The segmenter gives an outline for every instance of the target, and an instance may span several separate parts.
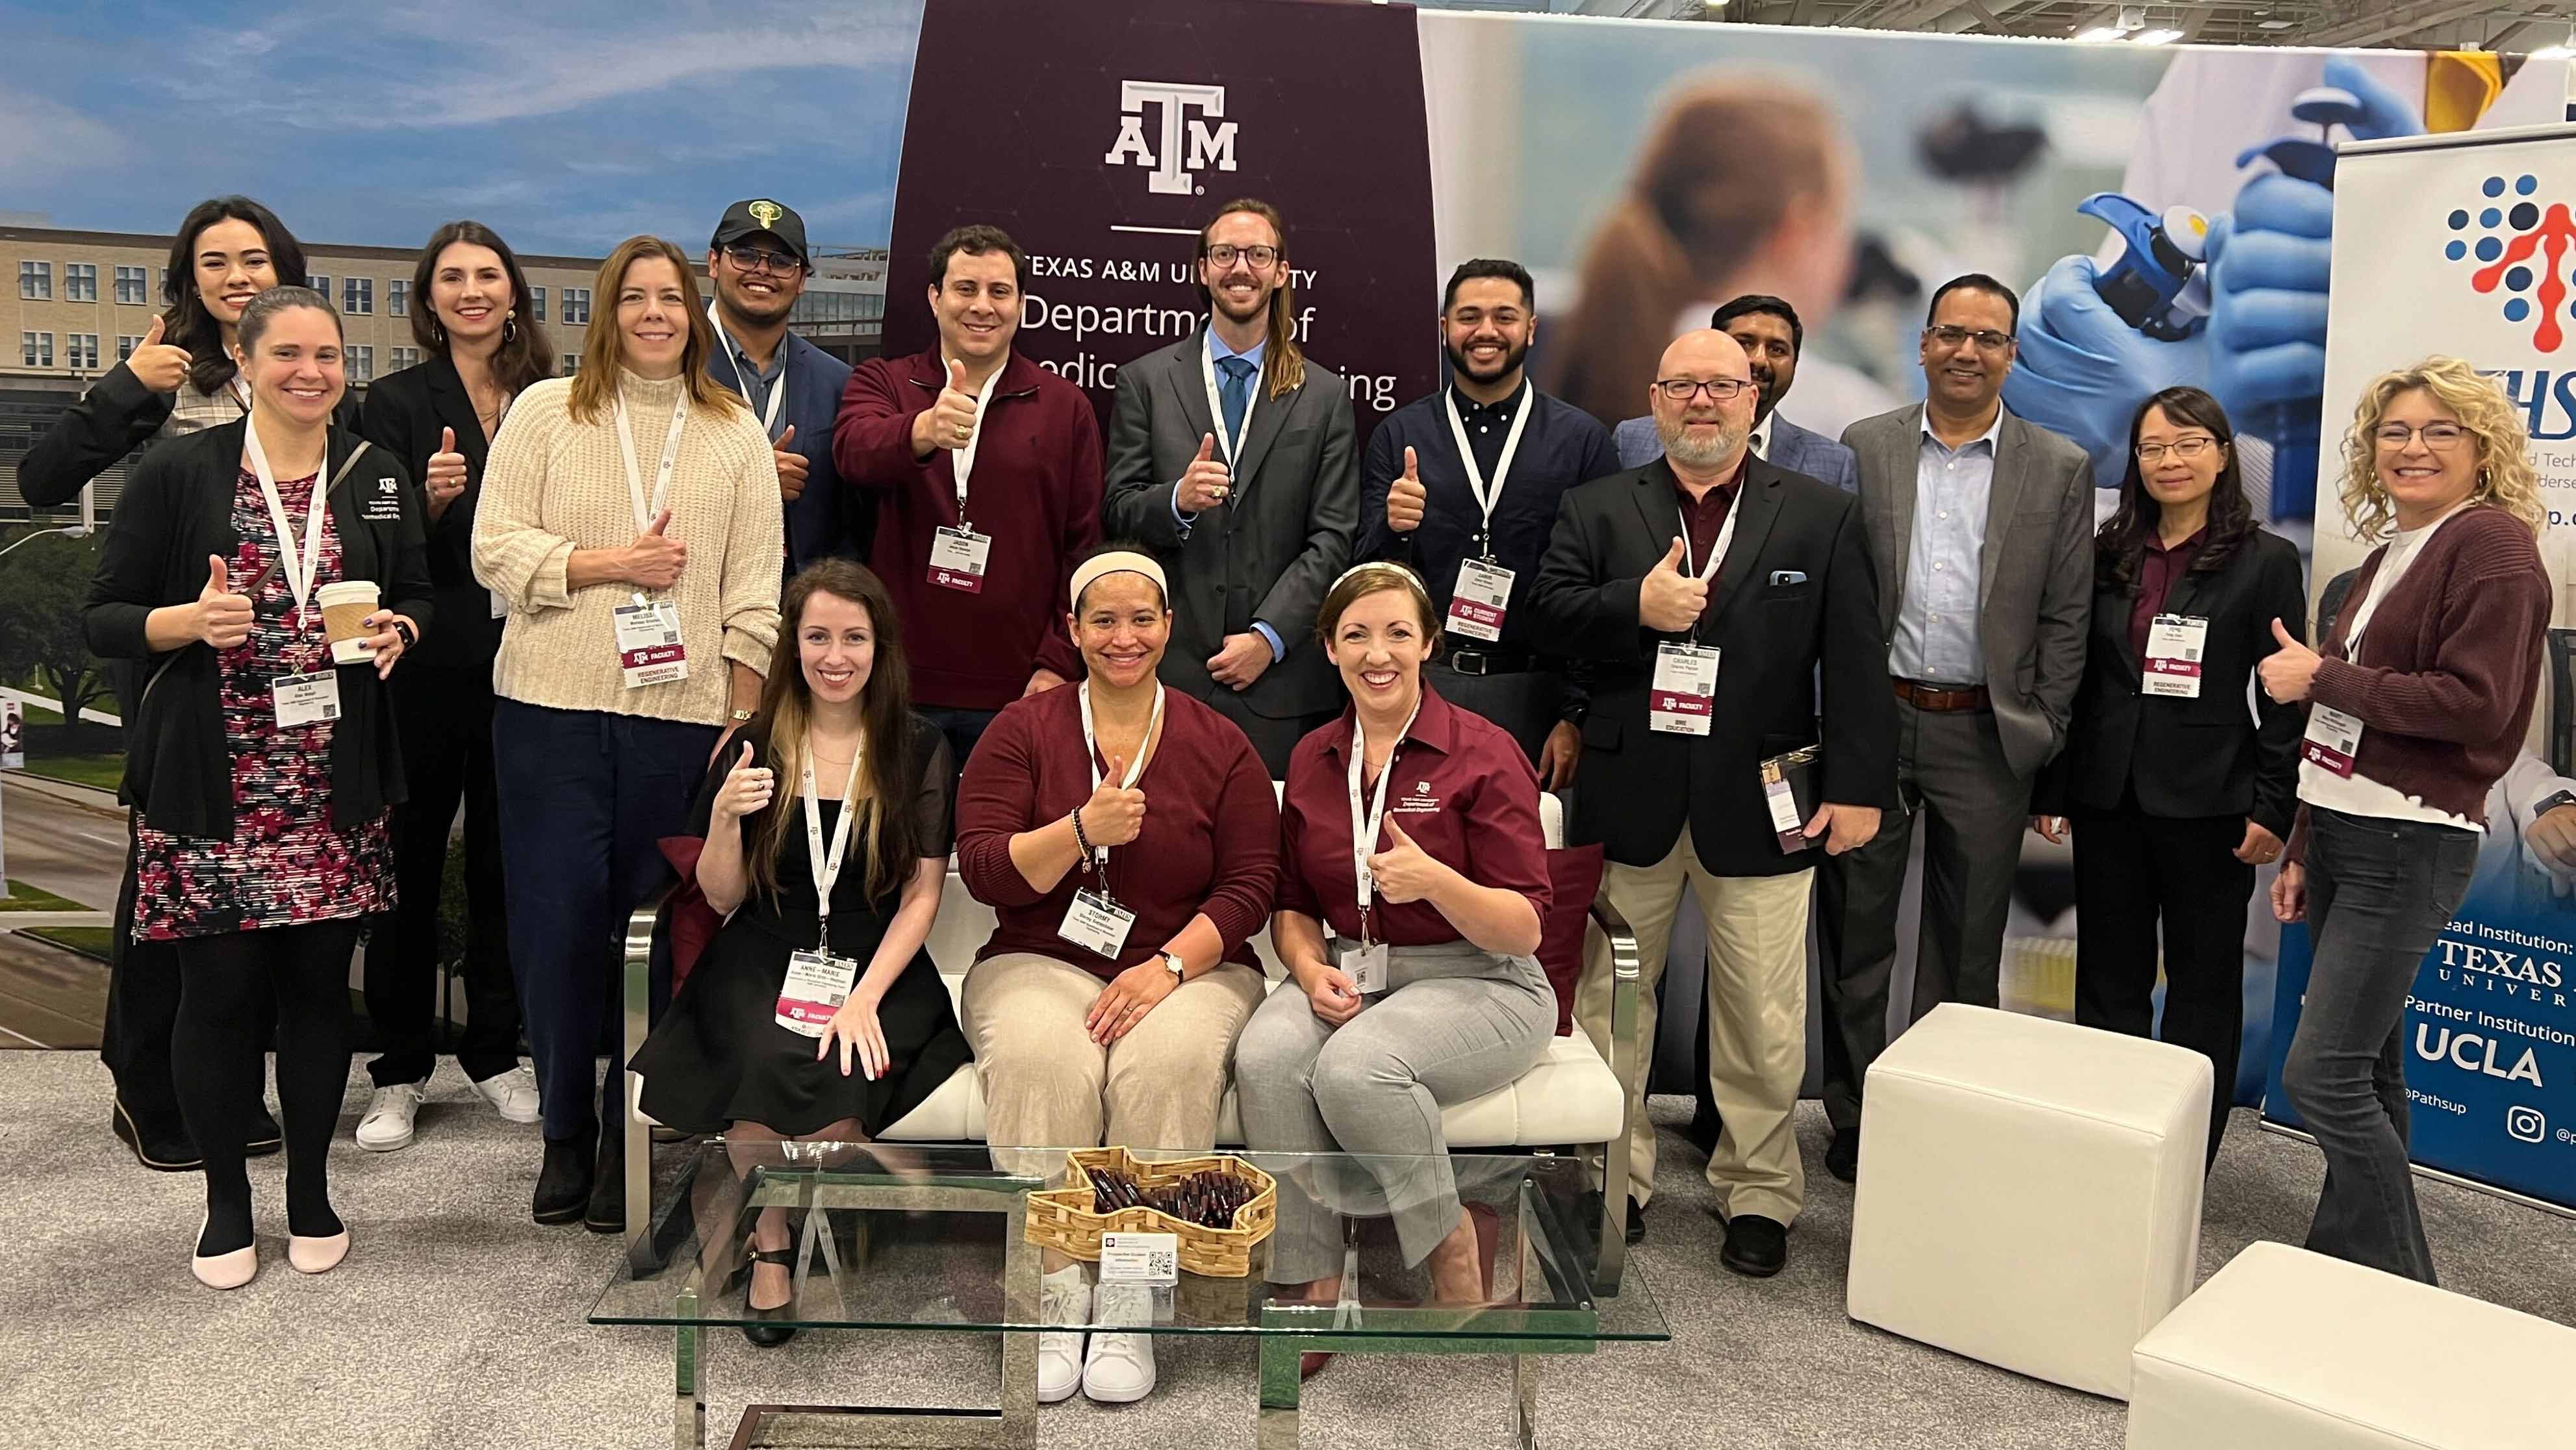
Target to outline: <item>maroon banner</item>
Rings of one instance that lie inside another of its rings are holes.
[[[883,347],[893,357],[934,346],[926,254],[948,228],[973,222],[1000,226],[1020,244],[1032,264],[1016,344],[1022,354],[1087,388],[1106,425],[1117,366],[1195,331],[1208,309],[1195,270],[1196,236],[1216,205],[1240,195],[1268,200],[1286,216],[1298,338],[1310,357],[1348,378],[1363,438],[1379,416],[1436,385],[1438,299],[1423,83],[1412,7],[1289,0],[1067,0],[929,0],[925,6],[896,191]]]

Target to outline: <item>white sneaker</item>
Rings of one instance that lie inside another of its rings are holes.
[[[1038,1364],[1038,1397],[1041,1403],[1055,1403],[1070,1397],[1083,1380],[1084,1333],[1077,1330],[1044,1332],[1039,1335]],[[1040,1322],[1044,1324],[1085,1325],[1090,1319],[1093,1292],[1079,1264],[1040,1277]]]
[[[1153,1346],[1150,1333],[1092,1333],[1082,1376],[1082,1388],[1087,1398],[1102,1403],[1129,1403],[1145,1397],[1155,1388],[1156,1372]]]
[[[425,1097],[426,1081],[415,1083],[401,1083],[377,1088],[373,1091],[368,1108],[354,1132],[355,1140],[362,1149],[380,1152],[397,1150],[407,1146],[414,1140],[416,1115]]]
[[[540,1115],[539,1092],[531,1070],[524,1064],[470,1084],[474,1091],[492,1105],[504,1120],[517,1124],[537,1123]]]

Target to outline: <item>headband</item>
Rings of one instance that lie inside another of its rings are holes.
[[[1068,600],[1069,608],[1078,612],[1080,598],[1089,585],[1105,575],[1118,572],[1133,572],[1151,579],[1162,593],[1168,605],[1169,590],[1165,572],[1158,562],[1143,553],[1120,550],[1095,555],[1076,567],[1071,577]]]
[[[1390,561],[1379,560],[1363,562],[1352,566],[1336,578],[1332,587],[1336,587],[1355,576],[1371,572],[1383,572],[1391,574],[1427,596],[1427,587],[1417,573],[1407,566]]]

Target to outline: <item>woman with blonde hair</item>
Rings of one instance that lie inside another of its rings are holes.
[[[528,386],[493,439],[471,541],[475,576],[505,599],[509,614],[494,670],[494,758],[509,914],[509,950],[537,1075],[546,1152],[532,1207],[537,1223],[584,1221],[601,1233],[623,1228],[621,1074],[608,1073],[596,1121],[591,1103],[598,1057],[614,1005],[615,943],[625,916],[668,877],[657,840],[679,833],[706,768],[725,736],[753,716],[778,638],[783,529],[774,456],[758,418],[705,371],[714,341],[688,256],[666,240],[632,237],[602,263],[595,290],[614,310],[589,328],[577,375]]]
[[[2476,864],[2489,789],[2515,758],[2531,718],[2552,594],[2536,541],[2544,519],[2523,420],[2503,391],[2458,358],[2436,357],[2377,378],[2365,390],[2344,443],[2343,509],[2357,537],[2385,540],[2367,557],[2320,653],[2274,622],[2280,648],[2257,667],[2273,700],[2311,702],[2300,767],[2300,810],[2271,902],[2279,920],[2309,922],[2313,958],[2304,1007],[2283,1070],[2284,1090],[2326,1156],[2327,1174],[2306,1247],[2430,1283],[2436,1278],[2408,1167],[2403,1012],[2422,959],[2460,903]]]

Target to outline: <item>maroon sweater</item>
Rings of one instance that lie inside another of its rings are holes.
[[[929,552],[936,528],[958,524],[952,450],[936,449],[927,461],[914,458],[910,435],[915,416],[933,406],[945,382],[945,366],[936,347],[913,357],[863,361],[848,379],[834,429],[833,459],[840,476],[878,516],[871,563],[888,588],[904,627],[916,704],[990,711],[1019,698],[1034,668],[1044,667],[1071,681],[1083,671],[1063,628],[1071,568],[1099,542],[1103,492],[1103,453],[1096,415],[1080,388],[1015,353],[1005,363],[981,424],[966,513],[975,528],[992,540],[982,591],[967,593],[928,582]]]
[[[1077,891],[1096,887],[1098,877],[1076,866],[1050,892],[1035,892],[1010,859],[1009,838],[1063,817],[1090,797],[1093,786],[1082,733],[1078,689],[1069,686],[1015,701],[1004,708],[981,738],[965,769],[956,810],[958,871],[973,897],[995,908],[999,923],[977,960],[1007,952],[1035,952],[1076,964],[1105,979],[1153,957],[1198,914],[1205,913],[1221,935],[1227,960],[1258,967],[1247,940],[1269,918],[1277,869],[1279,831],[1276,798],[1267,772],[1239,727],[1181,692],[1167,691],[1162,736],[1137,783],[1148,803],[1139,838],[1111,851],[1107,878],[1114,895],[1137,918],[1115,963],[1061,938],[1059,930]]]
[[[2313,701],[2356,715],[2365,726],[2355,772],[2466,820],[2483,823],[2488,792],[2520,751],[2534,708],[2552,592],[2533,534],[2522,522],[2499,509],[2474,505],[2442,524],[2378,607],[2357,661],[2346,659],[2345,633],[2386,554],[2374,549],[2354,580],[2311,687]],[[2303,805],[2291,859],[2302,857],[2308,809]]]

